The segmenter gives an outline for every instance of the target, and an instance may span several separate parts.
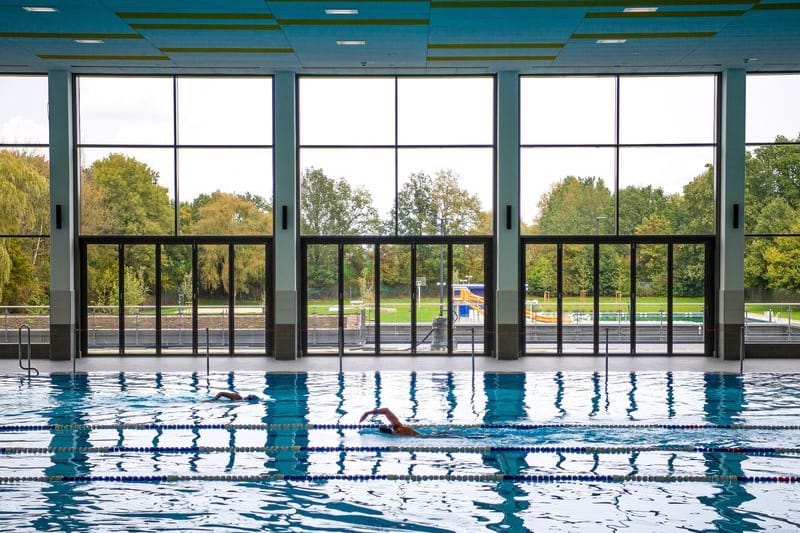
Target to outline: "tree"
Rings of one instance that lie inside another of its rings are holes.
[[[110,154],[105,158],[94,162],[91,167],[82,171],[81,193],[80,200],[82,233],[90,235],[152,235],[173,233],[173,210],[166,188],[158,185],[158,173],[134,158],[119,154]],[[116,248],[108,246],[97,246],[92,249],[88,259],[89,276],[92,281],[88,288],[90,302],[109,305],[115,302],[118,270]],[[153,246],[126,246],[125,265],[126,295],[131,284],[130,301],[126,299],[126,304],[140,304],[145,295],[151,295],[155,282],[155,251]],[[134,284],[141,284],[141,290],[133,291]]]
[[[593,177],[587,178],[568,176],[564,179],[553,185],[551,189],[541,197],[538,203],[540,211],[534,226],[534,233],[558,235],[593,234],[599,229],[599,233],[607,233],[608,224],[613,224],[614,206],[612,195],[602,179]]]
[[[353,187],[344,179],[335,180],[327,177],[322,169],[312,168],[305,170],[301,179],[301,233],[308,235],[339,235],[376,234],[379,227],[379,218],[369,191],[361,187]]]
[[[646,219],[655,213],[664,215],[667,205],[667,199],[662,188],[649,185],[643,187],[637,186],[628,186],[622,189],[619,194],[619,234],[636,234],[636,228]]]
[[[49,252],[49,240],[39,236],[49,233],[49,168],[44,157],[16,151],[0,150],[0,234],[13,235],[32,235],[32,238],[8,238],[0,240],[0,303],[11,305],[29,304],[34,305],[47,305],[50,273],[47,259]]]
[[[449,169],[438,171],[433,177],[422,172],[411,174],[398,193],[397,207],[395,211],[399,234],[408,235],[454,235],[471,233],[478,228],[480,223],[486,224],[486,220],[481,215],[481,206],[479,196],[459,187],[459,176]]]

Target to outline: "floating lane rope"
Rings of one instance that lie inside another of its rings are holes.
[[[66,447],[10,447],[0,448],[0,455],[28,455],[64,453],[75,454],[155,453],[162,454],[233,453],[273,453],[292,452],[315,453],[370,453],[393,452],[422,453],[496,453],[500,452],[590,454],[622,454],[648,452],[724,453],[757,456],[800,455],[800,448],[780,447],[714,447],[687,445],[627,446],[402,446],[288,446],[198,446],[182,447],[122,446]]]
[[[121,424],[51,424],[29,425],[0,425],[0,432],[45,431],[73,431],[84,432],[102,430],[207,430],[211,429],[230,430],[266,430],[270,431],[291,430],[352,430],[377,429],[378,425],[293,423],[279,424],[172,424],[137,423],[125,423]],[[457,424],[435,425],[413,425],[419,429],[498,429],[521,430],[556,429],[628,429],[632,430],[649,429],[682,430],[787,430],[800,431],[800,425],[732,424],[636,424],[613,423],[607,424],[554,423],[530,424],[498,423],[496,424]]]
[[[517,475],[495,474],[426,474],[414,475],[392,474],[377,475],[337,474],[299,475],[262,474],[258,475],[185,475],[65,476],[13,476],[0,478],[0,484],[65,482],[70,483],[95,483],[100,482],[123,483],[147,483],[152,484],[193,481],[216,482],[283,482],[314,483],[330,481],[352,481],[359,482],[382,481],[403,481],[418,482],[433,481],[456,482],[476,482],[549,483],[701,483],[736,484],[752,483],[791,484],[800,483],[800,476],[747,476],[725,475],[605,475]]]

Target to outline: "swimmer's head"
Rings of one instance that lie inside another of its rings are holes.
[[[387,434],[392,434],[394,433],[391,427],[386,425],[380,425],[378,428],[379,432]]]
[[[250,403],[257,403],[259,400],[258,396],[252,394],[245,396],[244,400]]]

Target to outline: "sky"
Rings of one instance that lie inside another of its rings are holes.
[[[346,177],[352,184],[368,188],[381,215],[387,218],[394,198],[395,133],[399,146],[397,158],[400,187],[411,172],[433,173],[446,168],[458,174],[463,188],[478,196],[484,209],[492,209],[493,141],[493,87],[491,78],[401,78],[397,80],[399,124],[395,124],[394,78],[349,78],[299,77],[299,107],[300,171],[310,167],[323,168],[330,178]],[[181,78],[178,82],[178,143],[185,145],[245,145],[249,148],[181,148],[178,157],[181,202],[217,190],[272,196],[272,155],[269,147],[272,143],[272,88],[269,78],[233,78],[225,79]],[[538,200],[553,184],[568,175],[603,177],[609,187],[613,187],[614,149],[587,146],[568,148],[539,146],[565,144],[590,145],[615,143],[615,80],[610,77],[522,77],[521,82],[521,144],[537,146],[521,150],[521,214],[527,224],[536,217]],[[622,77],[620,83],[619,135],[621,143],[714,143],[714,76],[669,77]],[[87,144],[173,144],[172,80],[168,78],[81,77],[80,82],[80,142]],[[771,142],[778,133],[794,139],[800,131],[800,75],[760,75],[747,77],[747,143]],[[674,194],[714,160],[713,147],[621,148],[619,184],[651,184]],[[8,144],[47,143],[46,77],[0,77],[0,142]],[[174,169],[172,148],[128,148],[123,151],[149,164],[160,174],[160,182],[174,195]],[[120,148],[83,148],[80,158],[84,166]]]

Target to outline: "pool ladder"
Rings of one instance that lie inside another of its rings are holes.
[[[39,376],[39,370],[31,366],[31,329],[26,323],[18,327],[18,355],[19,367],[24,370],[27,370],[29,380],[31,376],[31,371],[34,371],[36,376]],[[24,367],[22,363],[23,329],[27,330],[27,352],[28,366]]]

